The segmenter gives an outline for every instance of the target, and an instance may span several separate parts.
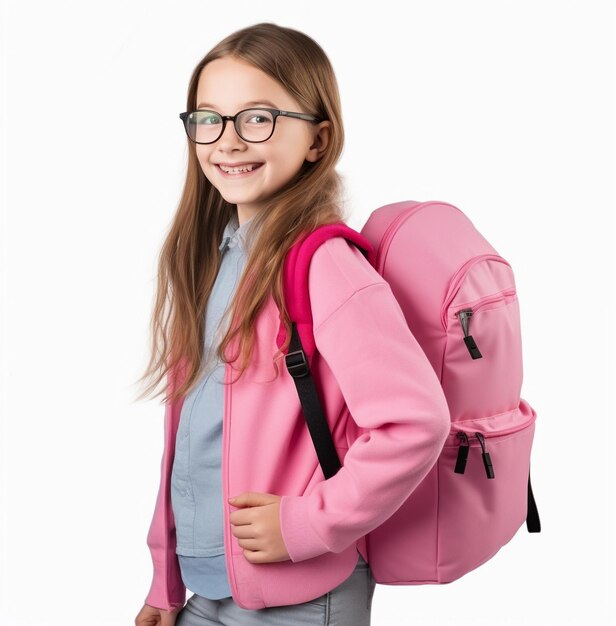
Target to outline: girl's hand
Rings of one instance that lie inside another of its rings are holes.
[[[281,496],[267,493],[251,492],[245,492],[234,498],[229,498],[229,503],[236,507],[247,507],[232,512],[229,517],[232,527],[232,534],[239,539],[238,543],[244,550],[244,556],[249,562],[256,563],[278,562],[290,559],[283,540],[280,528],[279,513]]]
[[[150,606],[151,605],[144,604],[144,605],[138,614],[135,619],[135,626],[174,626],[176,621],[177,615],[183,607],[177,608],[172,611],[168,611]]]

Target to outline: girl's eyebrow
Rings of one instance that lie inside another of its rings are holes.
[[[267,100],[255,100],[257,101],[252,101],[244,103],[243,107],[248,107],[258,105],[265,105],[270,106],[274,108],[279,108],[275,104]],[[208,107],[215,109],[218,107],[210,103],[205,103],[203,102],[199,104],[198,103],[197,108]]]

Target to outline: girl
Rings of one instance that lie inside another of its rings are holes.
[[[324,224],[341,222],[341,180],[334,168],[344,146],[338,87],[330,62],[317,43],[301,32],[264,22],[229,35],[201,60],[190,77],[186,111],[180,115],[188,138],[188,171],[181,202],[160,256],[158,294],[152,321],[153,349],[145,376],[156,376],[147,393],[166,375],[165,432],[159,492],[147,540],[154,564],[153,581],[135,625],[187,626],[256,624],[285,625],[322,624],[358,626],[369,624],[375,581],[369,566],[365,535],[387,519],[408,497],[433,464],[449,431],[449,410],[436,374],[410,331],[389,286],[356,247],[340,236],[324,242],[313,255],[309,270],[309,292],[316,348],[311,367],[342,466],[336,475],[325,481],[300,405],[293,379],[280,361],[288,351],[291,329],[281,288],[284,256],[297,238]],[[194,592],[186,603],[186,588]]]

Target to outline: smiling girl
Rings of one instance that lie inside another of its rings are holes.
[[[297,239],[324,224],[343,222],[341,180],[335,168],[345,142],[338,90],[332,66],[318,43],[297,30],[264,23],[238,30],[219,43],[197,64],[189,83],[186,111],[179,114],[188,140],[188,167],[182,197],[160,256],[157,299],[152,319],[152,354],[145,376],[155,377],[146,394],[166,376],[165,429],[160,485],[148,538],[154,566],[153,581],[135,625],[188,626],[258,624],[283,625],[322,624],[358,626],[369,624],[375,582],[368,564],[365,535],[384,521],[402,504],[435,461],[450,427],[447,404],[434,370],[408,328],[390,288],[357,248],[342,237],[334,237],[317,248],[310,263],[309,286],[316,349],[310,368],[319,387],[334,443],[343,465],[336,475],[325,481],[300,405],[293,379],[280,362],[288,350],[292,330],[283,295],[282,267],[286,254]],[[186,588],[194,592],[186,603]]]

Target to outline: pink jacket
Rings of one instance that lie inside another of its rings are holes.
[[[277,339],[281,326],[279,311],[271,296],[256,321],[257,342],[250,367],[236,383],[225,388],[223,431],[222,476],[226,563],[233,599],[241,608],[252,609],[301,603],[325,594],[351,575],[360,552],[367,562],[365,535],[382,523],[401,506],[434,464],[450,431],[450,415],[445,395],[430,362],[409,329],[401,309],[388,284],[355,246],[336,236],[319,246],[309,266],[309,291],[316,351],[311,367],[342,467],[335,476],[325,480],[304,418],[294,382],[281,358],[277,363],[281,375],[277,376],[271,359],[278,347]],[[147,540],[154,566],[153,580],[145,603],[166,610],[185,605],[186,594],[175,549],[175,528],[170,495],[170,479],[183,398],[166,405],[160,485]],[[280,495],[280,527],[290,561],[254,564],[245,559],[242,548],[231,532],[229,497],[248,490]],[[227,363],[225,381],[238,376]]]

